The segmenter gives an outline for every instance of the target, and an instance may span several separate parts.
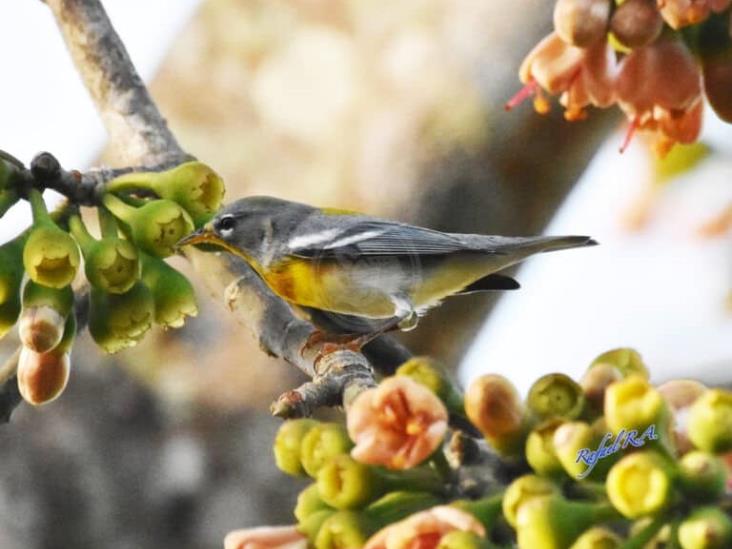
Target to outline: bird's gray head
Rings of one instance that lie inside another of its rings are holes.
[[[179,242],[178,246],[194,244],[210,244],[218,246],[251,262],[254,261],[261,265],[268,263],[277,253],[280,247],[286,243],[290,235],[306,216],[316,210],[310,206],[266,196],[254,196],[240,199],[226,206],[208,223]]]

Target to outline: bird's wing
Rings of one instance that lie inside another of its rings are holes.
[[[307,240],[302,239],[298,242],[291,242],[290,249],[291,255],[306,258],[332,258],[346,256],[376,255],[381,256],[406,255],[441,255],[459,252],[469,252],[486,253],[485,249],[474,248],[455,236],[437,231],[409,225],[376,220],[366,218],[355,221],[342,230],[329,233],[322,231],[324,238],[320,239],[314,237]]]

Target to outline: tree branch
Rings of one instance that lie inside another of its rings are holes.
[[[101,3],[96,0],[45,0],[52,11],[77,69],[85,84],[98,110],[112,142],[117,145],[123,162],[130,165],[158,165],[172,162],[179,163],[190,158],[180,146],[152,100],[144,83],[135,69],[127,51],[112,25]]]

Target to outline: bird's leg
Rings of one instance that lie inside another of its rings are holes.
[[[308,350],[321,345],[316,361],[324,355],[340,350],[349,350],[358,352],[367,344],[379,337],[393,330],[409,331],[415,328],[419,319],[417,312],[409,299],[403,296],[394,295],[391,299],[395,306],[394,318],[377,330],[366,334],[330,334],[321,330],[317,330],[311,334],[302,349],[303,354]]]

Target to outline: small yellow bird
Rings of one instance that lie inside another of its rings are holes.
[[[338,334],[378,334],[395,327],[405,330],[414,328],[420,316],[449,296],[480,291],[518,289],[519,285],[513,278],[495,273],[518,262],[535,253],[595,245],[595,241],[585,236],[537,237],[510,237],[447,233],[345,211],[320,208],[270,197],[259,196],[240,199],[224,208],[212,221],[183,239],[178,245],[214,244],[244,259],[277,295],[305,313],[324,332]]]

